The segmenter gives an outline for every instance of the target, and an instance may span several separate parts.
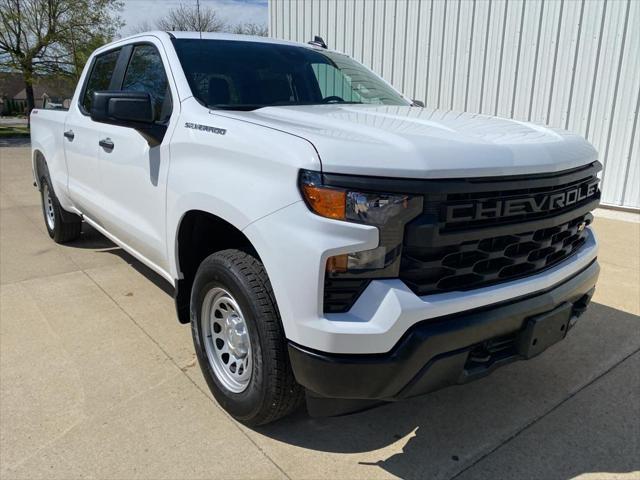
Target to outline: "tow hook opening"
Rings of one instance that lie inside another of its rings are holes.
[[[593,288],[572,304],[564,304],[557,307],[552,311],[527,319],[521,330],[508,335],[492,338],[472,347],[465,363],[463,377],[465,381],[473,377],[485,375],[501,364],[524,358],[532,358],[564,338],[569,330],[574,327],[580,316],[586,311],[594,292]]]

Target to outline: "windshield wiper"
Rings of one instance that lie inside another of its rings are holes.
[[[260,104],[225,104],[207,105],[207,107],[213,110],[217,109],[224,110],[228,110],[249,111],[269,107],[276,107],[280,106],[284,107],[295,106],[330,105],[357,104],[364,104],[364,102],[350,101],[337,101],[328,103],[318,102],[310,102],[288,103]]]
[[[269,106],[270,105],[250,104],[219,104],[215,105],[207,105],[209,109],[232,110],[249,111]]]

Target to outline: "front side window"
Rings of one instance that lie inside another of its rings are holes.
[[[178,39],[173,42],[193,94],[200,102],[211,108],[250,110],[267,106],[284,105],[306,105],[336,103],[360,103],[384,105],[410,105],[401,95],[376,75],[348,56],[334,52],[318,50],[301,46],[245,41],[219,40]]]
[[[149,93],[154,107],[154,121],[163,122],[167,121],[171,113],[171,103],[167,77],[165,71],[160,54],[154,46],[145,44],[143,45],[136,45],[133,50],[123,81],[122,90],[127,91],[137,91]]]
[[[96,91],[108,90],[110,86],[111,81],[118,57],[120,53],[120,48],[100,55],[95,58],[92,68],[87,81],[82,100],[81,105],[86,112],[90,111],[93,98],[93,93]]]

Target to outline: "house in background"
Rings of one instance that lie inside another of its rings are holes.
[[[73,94],[74,88],[72,83],[65,79],[55,78],[37,78],[34,84],[34,94],[35,108],[66,108]],[[0,115],[23,115],[26,111],[26,90],[23,78],[20,73],[6,72],[0,72]]]

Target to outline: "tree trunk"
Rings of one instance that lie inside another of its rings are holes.
[[[23,72],[24,77],[26,97],[27,109],[26,113],[28,118],[35,105],[34,93],[33,86],[33,72],[31,68],[26,68]]]

